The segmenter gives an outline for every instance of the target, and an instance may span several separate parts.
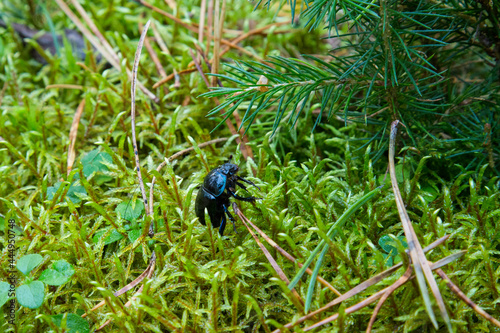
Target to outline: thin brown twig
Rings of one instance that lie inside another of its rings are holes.
[[[437,269],[436,272],[445,282],[452,292],[453,292],[463,301],[477,313],[487,320],[491,323],[500,328],[500,321],[494,318],[475,303],[462,292],[441,269]]]
[[[353,313],[367,306],[383,296],[389,289],[389,287],[383,289],[364,300],[346,309],[345,310],[345,314]],[[326,318],[321,321],[303,329],[303,331],[309,331],[331,322],[338,318],[339,314],[338,313]],[[435,270],[449,263],[450,263],[449,256],[431,264],[429,261],[429,263],[431,270]],[[415,275],[413,275],[406,281],[409,281],[415,278]],[[456,260],[456,256],[452,255]],[[278,329],[272,333],[279,331]]]
[[[297,263],[300,268],[304,265],[299,262],[291,255],[282,248],[273,240],[259,228],[254,224],[247,218],[247,223],[263,237],[269,245],[270,245],[283,255],[285,258],[294,263]],[[327,281],[318,275],[316,278],[317,281],[329,289],[339,297],[343,295],[336,289]],[[313,273],[311,269],[307,268],[306,271],[310,276]]]
[[[150,21],[148,20],[141,35],[136,51],[132,73],[131,98],[131,115],[132,137],[132,141],[134,152],[135,158],[136,170],[143,199],[144,204],[146,211],[146,215],[150,215],[148,211],[148,201],[142,177],[140,170],[140,162],[138,154],[138,149],[136,137],[136,127],[135,122],[136,110],[136,92],[137,72],[141,54],[142,48],[150,23]]]
[[[76,156],[75,151],[75,146],[78,129],[81,117],[83,113],[85,105],[85,97],[79,104],[75,113],[69,134],[69,141],[67,161],[67,174],[69,177]]]
[[[229,119],[226,119],[226,124],[233,135],[238,133],[237,143],[241,144],[240,149],[244,158],[247,159],[248,157],[253,158],[253,152],[248,145],[248,139],[246,135],[243,135],[242,129],[238,131]],[[232,114],[235,120],[238,127],[241,128],[241,119],[239,115],[236,110]],[[197,49],[202,56],[208,69],[211,71],[211,67],[209,61],[201,51],[200,49]],[[221,82],[217,77],[217,82],[220,87],[224,87]],[[214,97],[214,99],[217,105],[220,105],[218,98]],[[200,75],[204,76],[205,74],[200,70]],[[224,114],[224,109],[222,109],[220,113]],[[201,66],[197,66],[197,68],[201,68]],[[193,61],[196,62],[196,61],[193,57]],[[254,172],[255,175],[255,169]]]
[[[210,48],[212,38],[213,30],[212,32],[213,24],[213,1],[215,0],[209,0],[208,4],[207,19],[207,37],[205,50],[206,50],[205,56],[209,56],[208,55]]]
[[[220,28],[221,20],[219,19],[220,15],[220,0],[215,0],[215,8],[213,24],[214,37],[213,50],[213,54],[211,64],[212,64],[211,73],[214,74],[218,74],[219,69],[220,55],[220,45],[221,33]],[[216,86],[217,78],[216,76],[211,76],[211,85],[212,87]]]
[[[374,285],[391,275],[400,268],[402,267],[402,262],[392,267],[361,283],[319,309],[312,312],[300,318],[293,322],[287,324],[283,326],[288,329],[293,327],[313,317],[314,315],[319,314],[336,305],[356,295],[365,290],[369,287]],[[444,243],[449,237],[449,235],[445,235],[432,243],[425,248],[424,247],[424,252],[428,252],[438,246]],[[279,328],[272,333],[280,332]]]
[[[154,252],[153,253],[150,262],[147,269],[141,275],[141,280],[137,282],[138,278],[132,282],[135,283],[134,288],[140,281],[141,281],[147,276],[149,280],[151,278],[154,271],[155,266],[156,262],[156,256]],[[134,296],[132,296],[130,300],[126,302],[125,307],[129,307],[130,306],[132,301],[138,298],[135,296],[139,294],[143,291],[144,287],[144,283],[138,290]],[[103,324],[98,328],[97,327],[96,332],[102,329],[108,325],[113,320],[109,319]],[[128,290],[129,290],[133,288],[128,286],[132,284],[131,282],[130,284],[125,287],[130,287],[129,288]],[[126,288],[121,288],[123,289],[122,290]]]
[[[189,30],[193,32],[197,32],[197,28],[195,26],[188,24],[184,22],[180,19],[175,16],[148,3],[142,0],[134,0],[138,3],[162,15]]]
[[[149,264],[145,271],[138,276],[138,277],[128,284],[119,290],[112,294],[117,297],[127,292],[132,289],[140,283],[146,276],[150,276],[150,272],[154,271],[154,264],[156,261],[156,255],[154,255],[151,259]],[[92,308],[89,312],[92,312],[103,306],[107,302],[103,301],[102,301]],[[89,313],[85,313],[80,317],[85,318],[88,314]]]
[[[367,328],[366,333],[370,333],[374,323],[376,319],[376,317],[385,301],[386,301],[391,294],[400,287],[407,282],[411,275],[412,271],[411,266],[408,266],[408,267],[403,275],[394,283],[390,286],[380,299],[373,312],[371,317]]]
[[[440,292],[438,286],[431,269],[414,230],[399,189],[396,175],[394,159],[395,155],[395,142],[397,131],[397,127],[400,122],[396,120],[391,125],[390,143],[389,152],[389,168],[392,186],[398,211],[401,219],[403,229],[406,237],[418,284],[425,307],[431,321],[437,330],[438,326],[432,307],[426,284],[426,279],[437,303],[442,317],[447,326],[449,332],[452,332],[451,322],[445,306],[444,301]]]
[[[154,22],[152,22],[151,27],[157,43],[161,50],[166,54],[170,56],[171,54],[169,49],[164,41],[161,36]],[[173,70],[173,77],[175,78],[174,87],[179,89],[180,85],[180,78],[178,73],[176,69],[174,67]],[[170,76],[165,76],[164,80],[165,79],[169,77]]]
[[[119,63],[120,62],[115,60],[118,58],[117,54],[112,50],[111,54],[106,47],[85,27],[81,21],[73,12],[63,0],[55,0],[59,6],[76,26],[80,31],[90,42],[101,54],[113,67],[119,71],[121,71],[121,67]],[[139,81],[138,85],[141,90],[147,96],[156,103],[159,103],[159,99],[141,83]],[[130,70],[126,67],[126,72],[129,78],[132,79],[132,74]]]
[[[243,223],[258,245],[282,281],[284,281],[287,285],[291,283],[290,282],[286,275],[276,261],[269,252],[259,239],[256,234],[252,231],[247,222],[251,223],[247,217],[243,214],[235,202],[233,202],[232,205],[234,211]],[[303,300],[302,300],[297,292],[294,287],[291,291],[296,300],[301,306],[303,309],[304,304]]]
[[[200,16],[199,20],[200,24],[199,23],[198,37],[198,41],[199,45],[203,45],[204,32],[205,24],[205,20],[207,8],[207,0],[201,0],[200,12]],[[201,55],[200,56],[199,54],[197,59],[199,63],[201,60]]]
[[[200,75],[204,81],[207,87],[211,86],[210,85],[206,76],[203,72],[203,70],[198,62],[197,58],[196,60],[191,50],[190,48],[189,51],[190,55],[193,60],[195,64],[195,66],[200,74]],[[197,55],[201,57],[201,55],[199,54]],[[216,103],[218,104],[217,101]]]

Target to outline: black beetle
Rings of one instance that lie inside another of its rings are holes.
[[[206,225],[205,216],[205,209],[207,209],[213,228],[219,228],[219,232],[222,237],[226,224],[226,214],[231,220],[236,231],[234,217],[229,213],[228,209],[230,201],[229,200],[231,196],[239,200],[251,202],[261,198],[251,197],[242,197],[234,193],[236,184],[246,190],[246,188],[239,180],[261,189],[252,182],[237,175],[239,168],[236,164],[226,163],[210,171],[206,177],[198,193],[195,204],[195,212],[201,224]]]

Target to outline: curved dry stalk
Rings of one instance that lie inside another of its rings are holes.
[[[134,287],[130,287],[129,286],[136,281],[135,285],[134,286],[138,284],[141,281],[147,276],[149,280],[151,278],[154,271],[156,261],[156,257],[154,253],[150,260],[148,267],[145,272],[142,273],[140,277],[142,277],[140,281],[136,282],[137,281],[136,280],[140,279],[138,278],[128,285],[119,291],[123,290],[128,287],[130,288],[128,290]],[[98,328],[95,330],[96,332],[102,329],[108,325],[110,322],[111,324],[112,319],[109,319],[103,324]],[[136,296],[132,296],[130,300],[126,302],[124,306],[128,307],[132,304],[130,303],[138,297]],[[141,285],[141,286],[138,290],[135,295],[137,295],[141,293],[144,288],[144,285]],[[105,303],[105,301],[104,301],[100,303]],[[127,290],[124,291],[125,293]]]
[[[243,214],[235,202],[233,202],[232,205],[234,211],[243,223],[258,245],[282,281],[283,281],[288,285],[290,282],[286,275],[273,257],[262,243],[257,236],[251,229],[246,222],[250,222],[248,218]],[[297,292],[294,287],[291,292],[295,299],[295,303],[299,303],[299,308],[303,309],[304,303]]]
[[[145,189],[144,184],[140,170],[140,164],[136,136],[136,128],[135,121],[136,109],[135,105],[136,97],[137,72],[141,54],[144,41],[150,24],[150,20],[148,20],[141,35],[136,51],[132,73],[131,98],[131,115],[132,137],[132,142],[134,151],[136,168],[138,178],[142,196],[147,215],[150,215],[148,211],[148,201]]]
[[[67,175],[69,176],[73,166],[76,155],[75,152],[75,146],[78,129],[81,117],[84,110],[85,103],[85,99],[84,97],[78,106],[74,116],[69,135],[69,141],[67,161]]]
[[[95,26],[95,25],[78,3],[77,4],[76,8],[85,14],[83,17],[92,29],[97,30],[96,34],[102,37],[100,40],[93,35],[63,0],[55,0],[59,7],[70,19],[77,27],[79,30],[101,54],[113,67],[119,71],[121,71],[121,67],[119,61],[119,57]],[[138,85],[142,92],[156,103],[160,102],[158,97],[146,88],[143,84],[139,82]],[[130,80],[132,77],[132,72],[126,67],[126,72]]]
[[[140,283],[147,275],[149,279],[150,278],[154,269],[156,261],[156,256],[154,253],[152,256],[149,264],[145,271],[134,280],[125,286],[121,289],[115,292],[113,295],[117,297],[123,294],[132,289]],[[92,312],[101,307],[107,302],[103,301],[102,301],[92,308],[89,312]],[[80,317],[84,318],[87,316],[87,312]]]
[[[450,290],[456,294],[460,299],[470,307],[477,313],[484,318],[494,325],[500,328],[500,321],[494,318],[475,303],[462,292],[441,269],[437,269],[436,272],[445,282]]]
[[[394,291],[407,282],[411,275],[412,270],[410,265],[403,275],[394,283],[390,286],[381,298],[380,300],[374,309],[367,328],[366,333],[370,333],[377,316],[382,306],[387,299]]]
[[[392,287],[390,286],[376,293],[364,300],[344,310],[346,315],[357,311],[367,306],[383,296]],[[434,263],[428,262],[431,270],[436,270],[441,267],[462,256],[466,252],[460,252],[456,254],[453,254],[438,261]],[[309,331],[331,322],[338,318],[339,314],[337,313],[319,322],[307,327],[302,330],[304,331]],[[405,281],[407,282],[415,278],[417,276],[413,275]],[[278,329],[272,333],[280,331]]]
[[[304,265],[299,262],[291,255],[282,248],[273,240],[259,228],[249,220],[246,216],[242,214],[243,217],[245,217],[247,223],[255,229],[266,241],[266,242],[283,255],[285,258],[301,267]],[[340,297],[342,294],[327,281],[321,277],[317,276],[316,280],[324,286],[331,290],[334,293]],[[310,276],[313,273],[311,269],[307,268],[306,271]]]
[[[397,270],[402,267],[402,262],[392,267],[361,283],[319,309],[309,313],[293,322],[285,324],[283,327],[289,329],[311,318],[317,314],[321,313],[334,306],[356,295],[365,290],[369,287],[374,285],[391,275]],[[449,237],[449,235],[445,235],[424,248],[424,252],[428,252],[438,246],[444,243]],[[272,332],[275,333],[282,332],[278,329]]]
[[[136,131],[135,124],[135,100],[136,94],[137,72],[139,62],[143,44],[149,27],[150,21],[148,20],[141,35],[136,52],[132,74],[131,97],[131,115],[132,139],[137,173],[146,211],[146,213],[148,212],[147,199],[143,181],[140,171],[140,163],[138,154],[136,137],[135,132]],[[153,251],[149,264],[145,271],[140,276],[130,283],[118,291],[113,295],[118,296],[133,288],[147,276],[150,279],[153,273],[156,261],[156,253]],[[95,331],[98,331],[108,325],[112,320],[108,320]],[[106,301],[102,301],[91,310],[92,311],[104,305]],[[132,300],[137,297],[132,297],[125,305],[125,307],[130,306]],[[138,289],[138,293],[142,292],[143,286]],[[85,313],[82,317],[86,317]]]
[[[443,299],[438,287],[437,283],[414,230],[410,219],[406,210],[405,205],[398,187],[394,161],[395,153],[395,142],[399,120],[395,120],[391,125],[389,153],[389,166],[391,181],[396,203],[402,224],[403,229],[407,240],[410,256],[412,260],[418,284],[424,303],[427,312],[431,321],[436,329],[438,328],[437,321],[432,308],[432,304],[427,289],[426,280],[433,293],[439,308],[442,317],[450,333],[453,332],[450,319],[447,312]]]

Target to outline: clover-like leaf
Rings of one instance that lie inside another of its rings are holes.
[[[124,236],[117,231],[118,230],[113,229],[111,233],[104,239],[104,245],[107,245],[114,242],[121,240]],[[108,230],[100,230],[94,235],[93,240],[94,243],[98,243],[100,239],[107,231]]]
[[[399,255],[398,254],[398,250],[395,244],[395,243],[394,239],[387,235],[383,235],[379,240],[379,244],[385,252],[393,256]],[[397,238],[398,238],[406,249],[408,246],[404,239],[406,238],[403,236],[398,236]]]
[[[90,325],[86,320],[75,314],[69,313],[71,314],[67,314],[65,327],[66,331],[64,332],[73,333],[88,333],[90,330]],[[62,325],[64,314],[59,314],[57,315],[51,316],[54,324],[62,329]]]
[[[9,297],[10,285],[9,283],[5,282],[1,281],[3,282],[0,282],[0,307],[1,307],[12,297]]]
[[[83,172],[86,177],[90,177],[94,173],[100,173],[105,172],[109,170],[105,163],[112,163],[112,157],[108,153],[104,152],[99,152],[99,150],[95,149],[84,155],[81,161],[83,168]],[[99,185],[112,179],[111,177],[102,174],[96,176],[96,181]]]
[[[19,304],[23,306],[31,309],[35,309],[39,307],[43,304],[44,298],[44,286],[43,282],[39,281],[32,281],[28,283],[20,286],[16,289],[16,294]]]
[[[17,265],[18,270],[22,272],[26,276],[36,267],[43,261],[43,257],[41,255],[37,254],[30,254],[22,257],[18,260]]]
[[[43,271],[39,279],[41,281],[46,283],[50,285],[57,286],[61,285],[67,282],[71,277],[74,273],[74,270],[71,264],[69,264],[66,260],[62,259],[55,262],[52,266],[52,268],[47,269]]]
[[[133,243],[141,236],[142,232],[142,231],[138,229],[135,229],[128,232],[128,237],[131,243]]]
[[[67,192],[66,195],[74,204],[78,203],[81,201],[80,196],[84,196],[88,194],[87,193],[84,187],[80,185],[79,186],[79,182],[75,182],[71,183],[70,187]],[[54,185],[47,188],[47,196],[49,200],[53,199],[55,194],[61,186],[62,182],[56,182]]]

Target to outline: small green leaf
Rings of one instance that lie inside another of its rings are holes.
[[[130,230],[132,231],[128,232],[128,237],[131,243],[133,243],[141,236],[142,232],[141,230],[136,229],[134,230]]]
[[[119,232],[114,229],[113,230],[104,240],[104,245],[107,245],[114,242],[121,240],[123,237]],[[96,243],[98,243],[100,239],[107,231],[108,230],[103,230],[96,232],[96,233],[93,238],[93,242]]]
[[[23,306],[31,309],[35,309],[39,307],[43,304],[44,298],[44,286],[43,282],[37,281],[32,281],[32,282],[22,285],[16,289],[16,294],[18,302]]]
[[[73,182],[67,192],[67,197],[75,204],[80,202],[81,201],[80,196],[84,196],[88,194],[87,193],[84,187],[80,185],[79,186],[79,182]],[[59,188],[61,186],[62,182],[57,182],[52,186],[47,188],[47,196],[49,200],[52,200],[55,194]]]
[[[109,170],[107,166],[102,162],[109,163],[113,163],[112,157],[108,153],[104,152],[100,152],[96,149],[88,153],[82,158],[81,162],[83,166],[83,172],[86,177],[90,177],[94,172],[101,173]],[[104,175],[98,175],[96,178],[96,183],[101,184],[112,179],[111,177]]]
[[[39,279],[41,281],[46,283],[50,285],[57,286],[61,285],[67,282],[74,273],[74,269],[66,260],[62,259],[55,262],[52,266],[52,268],[47,269],[43,271]]]
[[[90,326],[88,322],[84,319],[77,315],[71,313],[67,314],[65,327],[68,333],[88,333],[90,330]],[[62,329],[62,320],[65,314],[59,314],[57,315],[51,316],[53,323]]]
[[[379,244],[385,252],[392,255],[392,256],[396,256],[398,253],[397,247],[395,246],[395,242],[390,236],[386,235],[383,235],[379,240]],[[403,236],[398,236],[397,238],[401,241],[404,247],[407,248],[408,246],[406,242],[404,241],[405,237]]]
[[[1,283],[0,281],[0,307],[1,307],[12,297],[9,297],[10,284],[2,281]]]
[[[132,202],[132,200],[128,200],[121,203],[116,207],[115,212],[119,213],[123,219],[130,221],[135,220],[143,213],[144,209],[144,204],[142,200],[136,198],[135,202]]]
[[[37,254],[30,254],[22,257],[18,260],[17,265],[18,270],[22,272],[23,274],[27,276],[31,271],[43,261],[43,257],[41,255]]]
[[[439,194],[437,189],[429,185],[422,187],[422,192],[420,193],[421,195],[427,203],[429,203],[433,201],[437,198]]]

